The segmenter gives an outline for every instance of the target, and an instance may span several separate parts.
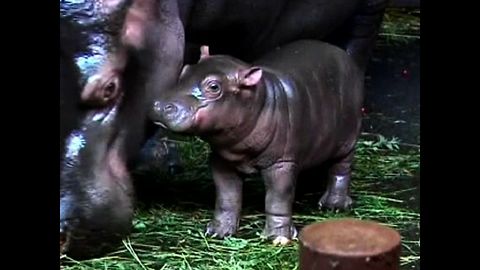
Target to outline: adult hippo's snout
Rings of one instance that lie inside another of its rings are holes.
[[[66,251],[69,247],[70,233],[70,228],[71,224],[77,221],[71,218],[75,215],[73,215],[72,206],[74,205],[71,196],[64,196],[60,201],[60,252],[62,253]]]
[[[124,146],[126,137],[123,131],[117,125],[120,98],[112,106],[87,114],[79,129],[72,131],[65,142],[65,152],[62,157],[60,187],[60,245],[61,251],[75,257],[90,256],[103,251],[109,246],[116,243],[129,232],[133,213],[133,194],[130,176],[127,170],[126,157]]]
[[[110,187],[105,187],[100,190],[93,188],[89,190],[82,196],[64,196],[60,201],[60,251],[74,257],[94,256],[103,252],[113,247],[130,231],[133,212],[131,196],[121,188],[116,188],[113,183]]]

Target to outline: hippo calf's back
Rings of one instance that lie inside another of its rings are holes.
[[[361,122],[361,107],[363,100],[363,76],[360,70],[349,56],[341,49],[323,42],[311,41],[300,41],[284,46],[261,59],[255,64],[269,67],[281,82],[284,94],[283,98],[286,106],[279,106],[278,110],[285,110],[282,115],[289,118],[281,121],[285,129],[289,129],[286,152],[290,152],[302,167],[307,167],[337,156],[346,155],[345,151],[350,151],[357,138]]]

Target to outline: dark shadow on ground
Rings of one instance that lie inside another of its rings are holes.
[[[376,133],[381,134],[386,137],[397,137],[403,142],[413,144],[420,144],[420,40],[414,40],[406,44],[389,45],[382,42],[377,46],[367,72],[366,83],[366,93],[365,102],[366,116],[364,120],[363,129],[366,132]]]

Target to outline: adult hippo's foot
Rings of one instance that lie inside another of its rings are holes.
[[[168,171],[170,175],[175,175],[183,172],[184,168],[182,163],[180,157],[177,144],[171,142],[167,142],[167,147],[169,151],[169,154],[167,158],[168,167]]]
[[[159,129],[153,137],[149,139],[140,152],[140,153],[135,170],[138,172],[161,173],[166,173],[172,176],[183,172],[184,170],[179,151],[178,144],[170,140],[163,129]]]

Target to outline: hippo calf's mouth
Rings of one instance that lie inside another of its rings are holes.
[[[158,121],[154,121],[154,124],[160,126],[161,128],[168,129],[168,127],[160,121],[156,120]]]
[[[173,131],[179,133],[189,133],[189,131],[196,128],[200,123],[202,118],[201,114],[202,110],[208,106],[208,102],[207,104],[203,104],[196,107],[196,108],[192,107],[188,110],[183,111],[189,112],[184,114],[180,117],[168,119],[163,116],[158,119],[153,120],[154,124],[168,131]],[[184,126],[178,130],[177,131],[177,127],[181,127],[179,126]]]
[[[192,117],[192,123],[197,126],[200,126],[202,119],[203,119],[202,112],[205,111],[205,108],[208,107],[209,103],[202,105],[198,107],[196,111],[194,113]]]

